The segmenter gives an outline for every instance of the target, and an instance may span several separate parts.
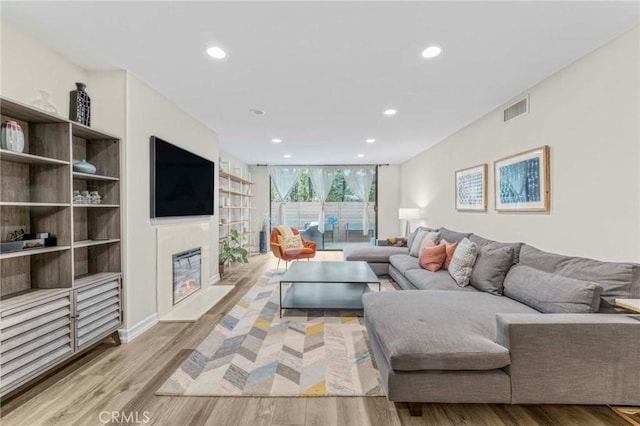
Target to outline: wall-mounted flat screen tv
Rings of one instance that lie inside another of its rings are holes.
[[[150,137],[151,168],[151,193],[150,214],[152,218],[185,216],[214,215],[214,162],[201,157],[154,136]]]

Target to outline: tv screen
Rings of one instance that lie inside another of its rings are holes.
[[[214,215],[214,163],[154,136],[150,138],[151,151],[151,218],[162,217],[209,215]]]

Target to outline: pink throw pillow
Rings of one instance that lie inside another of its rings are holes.
[[[444,239],[440,241],[439,245],[444,245],[446,248],[446,257],[443,265],[443,269],[448,269],[457,246],[458,246],[458,242],[454,243],[450,243]]]
[[[442,266],[445,261],[447,253],[446,252],[446,245],[436,245],[432,242],[428,242],[422,247],[419,258],[419,263],[421,267],[432,272],[438,271]]]

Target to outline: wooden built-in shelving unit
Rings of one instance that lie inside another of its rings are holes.
[[[64,119],[2,97],[0,101],[0,119],[17,121],[23,130],[25,142],[24,152],[20,153],[0,149],[0,216],[0,239],[19,229],[29,233],[48,233],[58,240],[55,246],[0,253],[1,271],[0,298],[1,396],[5,396],[55,366],[117,331],[122,319],[121,286],[121,218],[120,141],[118,137]],[[96,190],[102,195],[103,204],[73,205],[73,190]],[[98,167],[95,175],[73,172],[73,162],[84,159]]]
[[[219,188],[220,210],[220,241],[224,240],[225,235],[227,235],[229,229],[234,228],[239,230],[243,240],[243,246],[253,254],[258,252],[258,248],[250,228],[251,214],[252,206],[251,206],[253,194],[250,193],[251,187],[255,184],[250,180],[223,170],[219,170],[220,184]],[[225,223],[221,222],[223,218],[227,221]],[[224,199],[229,200],[225,203]]]

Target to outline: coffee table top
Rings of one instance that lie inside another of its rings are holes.
[[[289,267],[288,271],[280,278],[280,282],[348,283],[380,283],[379,279],[371,269],[367,262],[361,261],[336,262],[324,261],[298,261],[292,263]]]

